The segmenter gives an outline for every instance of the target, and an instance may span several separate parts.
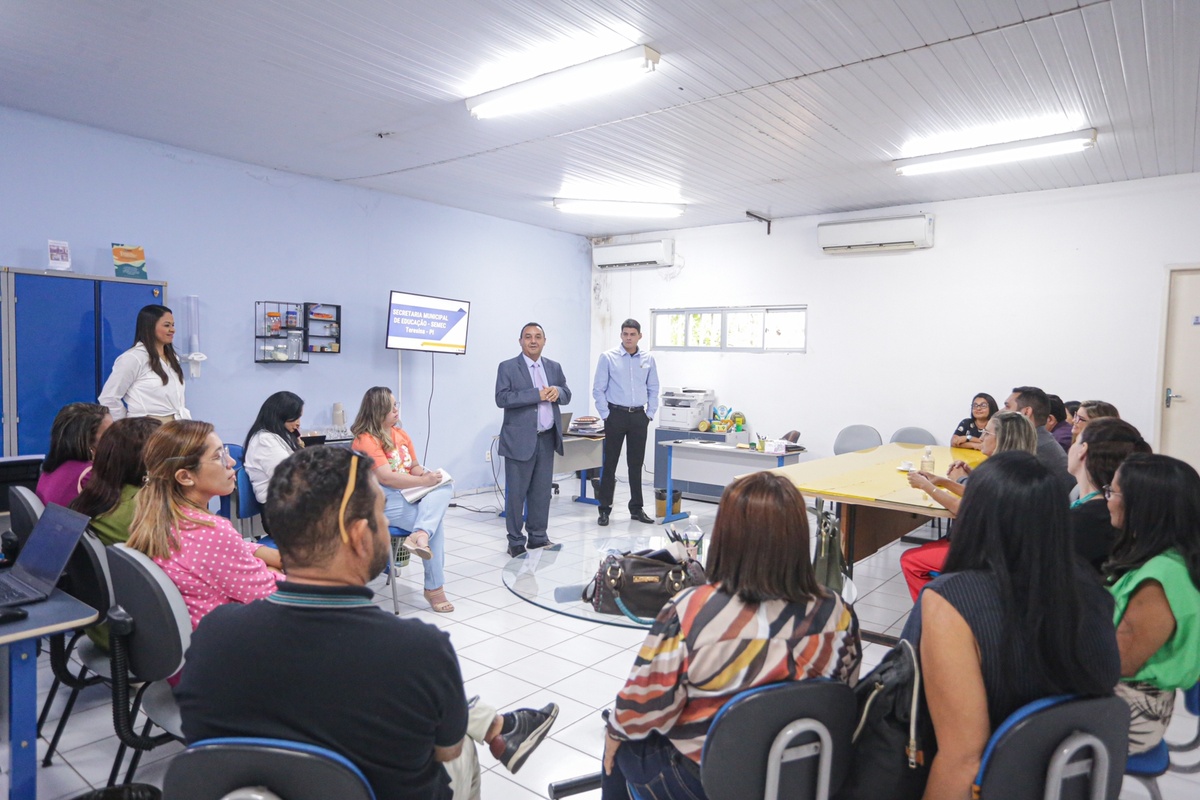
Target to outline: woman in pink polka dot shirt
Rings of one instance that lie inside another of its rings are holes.
[[[163,425],[146,443],[147,485],[138,493],[128,546],[149,555],[163,569],[180,590],[187,605],[193,629],[208,612],[223,604],[231,602],[246,603],[272,594],[283,577],[278,551],[245,541],[225,518],[208,513],[210,499],[230,494],[236,485],[233,463],[211,424],[192,420],[174,420]]]

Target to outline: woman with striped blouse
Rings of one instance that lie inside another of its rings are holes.
[[[643,796],[662,796],[641,790],[652,783],[666,784],[668,796],[705,797],[699,777],[700,756],[710,724],[725,702],[745,689],[786,680],[824,678],[856,682],[862,653],[855,613],[836,594],[818,584],[810,562],[807,514],[801,493],[785,478],[764,472],[738,479],[725,490],[711,536],[707,584],[679,592],[659,613],[609,716],[604,763],[602,800],[625,799],[627,781]]]

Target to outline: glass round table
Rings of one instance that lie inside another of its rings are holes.
[[[648,628],[621,615],[600,614],[581,598],[584,589],[594,577],[603,558],[610,553],[657,549],[667,546],[668,540],[664,535],[650,535],[600,537],[587,541],[563,542],[552,548],[532,550],[509,561],[502,571],[503,584],[511,591],[528,602],[556,613],[604,624],[641,629]]]

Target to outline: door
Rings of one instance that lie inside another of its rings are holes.
[[[99,363],[98,382],[94,390],[97,396],[111,372],[114,361],[122,353],[133,345],[137,314],[146,305],[163,305],[162,286],[155,284],[130,283],[98,281],[99,321]]]
[[[1200,470],[1200,364],[1200,269],[1172,271],[1170,281],[1163,376],[1164,380],[1159,399],[1162,404],[1161,453],[1182,459]]]
[[[14,278],[14,316],[16,364],[16,408],[11,410],[11,418],[17,421],[17,455],[46,453],[53,419],[63,405],[76,401],[96,402],[95,282],[90,280],[48,276],[17,274]]]

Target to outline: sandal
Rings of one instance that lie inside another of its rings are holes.
[[[432,610],[438,613],[449,613],[455,610],[454,605],[448,601],[444,591],[444,586],[434,590],[424,590],[424,597],[430,603]]]
[[[428,543],[428,534],[423,531],[417,531],[405,538],[402,542],[401,546],[411,554],[415,555],[424,560],[430,560],[432,557],[432,552]],[[419,540],[414,543],[414,539]]]

